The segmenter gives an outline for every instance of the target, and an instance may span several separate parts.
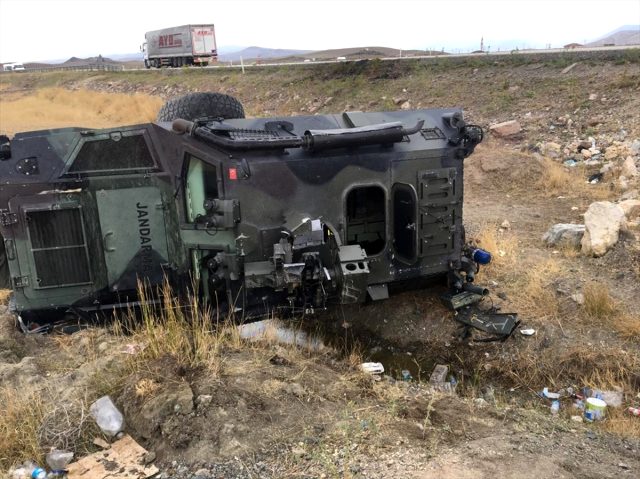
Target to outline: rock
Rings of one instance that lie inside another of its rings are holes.
[[[408,102],[408,99],[405,97],[394,97],[393,100],[394,104],[399,106],[405,103],[406,102]]]
[[[576,415],[570,417],[573,422],[582,423],[583,421],[583,420],[582,416]]]
[[[502,223],[501,222],[500,228],[504,229],[508,229],[507,230],[511,228],[511,225],[509,221],[505,219]]]
[[[584,294],[582,293],[576,293],[570,296],[573,301],[580,305],[583,305],[585,301]]]
[[[156,453],[153,451],[148,451],[143,457],[143,464],[147,465],[150,464],[155,461],[156,457]]]
[[[635,164],[635,162],[632,156],[628,156],[623,162],[621,166],[621,174],[627,177],[631,177],[632,178],[638,176],[638,170]]]
[[[207,478],[211,477],[211,473],[208,469],[204,468],[199,468],[194,474],[194,476],[202,478]]]
[[[606,201],[592,203],[588,209],[584,216],[585,224],[585,231],[581,242],[583,254],[598,257],[603,255],[618,242],[621,227],[625,225],[625,215],[623,210],[619,205]]]
[[[579,248],[585,231],[585,225],[579,224],[555,224],[542,237],[543,242],[548,246],[553,246],[564,245]]]
[[[521,132],[521,127],[520,123],[516,120],[508,121],[492,125],[488,129],[498,137],[508,137],[516,135]]]
[[[547,142],[540,145],[540,153],[545,156],[553,158],[560,158],[562,151],[562,147],[560,144],[553,142]]]
[[[640,140],[635,140],[631,143],[630,147],[631,153],[634,155],[640,155]]]
[[[592,152],[588,149],[583,149],[581,152],[582,156],[586,159],[590,159],[592,156]]]
[[[591,94],[590,94],[588,99],[591,101],[593,101],[597,100],[598,96],[597,94],[593,93]]]
[[[640,216],[640,200],[636,199],[630,199],[619,202],[618,204],[622,209],[626,218],[631,219]]]
[[[481,409],[487,407],[488,405],[487,401],[483,398],[475,398],[473,402],[476,407]]]
[[[640,196],[640,192],[636,189],[626,191],[621,197],[621,200],[636,199]]]
[[[588,140],[583,140],[579,141],[576,147],[577,152],[581,152],[581,151],[590,149],[592,146],[592,142]]]
[[[401,108],[403,110],[407,110],[411,109],[412,105],[411,105],[410,101],[405,101],[407,102],[402,103]]]
[[[601,171],[599,172],[605,174],[607,173],[614,169],[615,165],[615,163],[611,162],[604,164],[599,171]]]

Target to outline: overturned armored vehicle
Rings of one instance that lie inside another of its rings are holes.
[[[472,283],[475,266],[472,250],[466,249],[462,222],[463,161],[483,138],[481,128],[465,124],[460,109],[445,109],[246,119],[241,105],[228,95],[198,93],[167,102],[155,123],[98,130],[71,128],[21,133],[3,141],[0,165],[0,230],[4,243],[5,278],[14,292],[12,306],[27,326],[72,312],[82,314],[135,304],[138,279],[153,287],[166,281],[179,293],[196,284],[197,294],[214,306],[254,315],[279,308],[306,313],[334,303],[354,303],[387,298],[390,285],[446,275],[458,291]]]

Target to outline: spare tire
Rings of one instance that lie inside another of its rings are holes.
[[[192,93],[167,101],[160,110],[157,116],[157,121],[162,122],[168,122],[177,119],[183,119],[192,121],[198,118],[211,117],[228,119],[241,118],[245,118],[244,110],[242,104],[235,98],[226,94],[216,93]]]

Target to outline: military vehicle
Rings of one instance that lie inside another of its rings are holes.
[[[70,313],[108,312],[136,304],[138,280],[153,288],[167,282],[177,295],[191,291],[219,310],[249,315],[278,311],[308,314],[336,303],[360,303],[385,299],[395,285],[418,285],[424,278],[447,278],[454,292],[487,293],[472,283],[479,264],[488,262],[488,254],[466,244],[462,219],[464,162],[484,136],[481,127],[466,124],[460,109],[433,109],[245,119],[243,107],[234,97],[216,93],[195,93],[166,102],[154,123],[103,129],[68,128],[20,133],[0,141],[0,232],[4,240],[6,279],[13,290],[12,306],[27,329]]]

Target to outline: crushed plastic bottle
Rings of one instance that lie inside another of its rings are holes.
[[[114,436],[124,429],[124,419],[122,414],[113,403],[109,396],[103,396],[90,405],[90,412],[91,414],[102,431],[109,436]]]
[[[46,462],[50,469],[55,472],[64,470],[71,460],[73,459],[74,453],[60,450],[54,449],[46,455]]]
[[[559,413],[560,407],[560,401],[556,400],[555,400],[553,401],[552,401],[550,409],[552,415],[556,415]]]

